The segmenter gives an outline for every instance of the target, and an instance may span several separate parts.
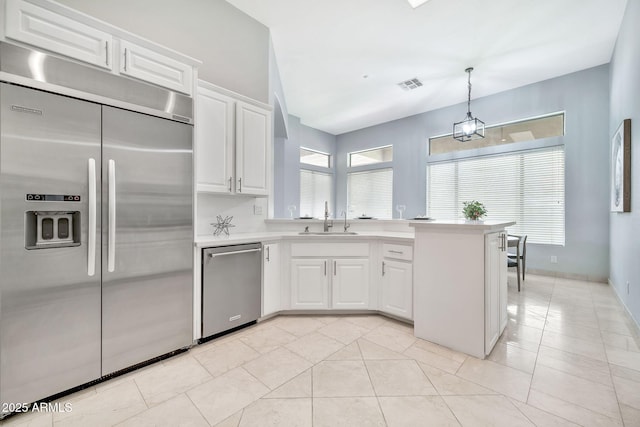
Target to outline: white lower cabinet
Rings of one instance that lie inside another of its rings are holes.
[[[329,308],[328,290],[329,286],[328,263],[328,259],[291,259],[291,309],[325,309]]]
[[[333,260],[332,293],[332,308],[337,309],[369,309],[369,259],[337,259]]]
[[[263,282],[262,317],[282,310],[281,301],[281,261],[279,244],[275,243],[263,244]]]
[[[501,232],[487,234],[485,237],[485,354],[489,354],[500,336],[506,325],[507,318],[506,314],[507,294],[507,278],[506,271],[507,267],[506,250],[506,234]]]
[[[369,243],[346,243],[338,242],[334,244],[322,242],[323,243],[292,243],[291,248],[290,275],[291,303],[290,309],[370,309],[370,278]]]
[[[380,300],[380,311],[404,318],[409,319],[413,319],[413,280],[412,263],[404,261],[393,260],[384,258],[382,262]]]

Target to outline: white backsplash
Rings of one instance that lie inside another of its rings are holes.
[[[216,216],[220,214],[223,218],[226,216],[233,216],[232,224],[236,226],[230,229],[230,233],[241,233],[265,231],[266,227],[264,221],[267,217],[268,205],[268,198],[257,198],[241,196],[234,196],[218,195],[206,193],[199,193],[197,197],[197,204],[196,227],[197,235],[212,235],[215,227],[210,224],[217,222]],[[254,213],[256,207],[262,211],[259,215]]]

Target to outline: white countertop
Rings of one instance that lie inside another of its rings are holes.
[[[198,235],[195,239],[195,246],[201,248],[230,245],[259,242],[269,242],[287,239],[323,241],[341,239],[341,241],[350,240],[367,240],[383,238],[387,239],[402,240],[413,242],[414,237],[414,233],[410,232],[380,231],[359,231],[356,235],[343,234],[318,235],[310,233],[308,234],[301,234],[298,232],[289,232],[277,231],[274,232],[233,233],[229,236]]]
[[[435,220],[433,221],[411,221],[409,225],[419,231],[447,231],[472,232],[480,232],[484,233],[501,230],[517,223],[514,221],[485,221],[477,222],[458,220],[460,221],[441,221]]]

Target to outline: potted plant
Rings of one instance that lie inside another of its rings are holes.
[[[475,221],[479,221],[487,212],[485,206],[480,202],[474,200],[469,202],[463,202],[463,214],[467,220]]]

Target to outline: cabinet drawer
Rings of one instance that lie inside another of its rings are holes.
[[[291,245],[291,257],[369,257],[369,243],[295,243]]]
[[[401,245],[393,244],[388,244],[384,243],[383,246],[383,257],[387,258],[404,260],[408,261],[412,261],[413,257],[413,250],[412,246]]]

